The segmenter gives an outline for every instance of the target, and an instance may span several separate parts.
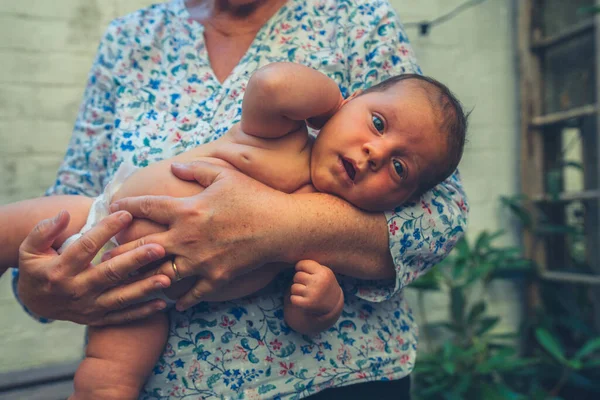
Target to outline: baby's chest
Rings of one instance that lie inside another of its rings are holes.
[[[211,152],[211,156],[226,161],[245,174],[275,189],[288,193],[293,193],[310,183],[310,147],[307,139],[300,136],[283,139],[264,139],[251,137],[244,140],[229,140],[228,134],[217,140]]]

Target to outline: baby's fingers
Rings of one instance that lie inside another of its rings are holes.
[[[317,262],[312,260],[302,260],[297,263],[295,267],[296,271],[300,271],[305,272],[311,274],[317,273],[323,266]]]
[[[308,308],[311,304],[310,300],[303,296],[294,295],[290,295],[290,302],[295,306],[302,308]]]
[[[291,295],[301,296],[305,296],[307,293],[307,288],[305,285],[297,283],[295,283],[291,286],[290,291]]]
[[[312,279],[312,275],[305,272],[298,272],[294,274],[293,281],[295,283],[306,285],[310,284],[310,283]]]

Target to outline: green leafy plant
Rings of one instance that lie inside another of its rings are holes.
[[[484,288],[495,279],[513,277],[517,274],[530,274],[531,264],[519,256],[519,249],[495,246],[495,242],[502,236],[503,232],[490,233],[482,232],[471,245],[463,238],[449,257],[420,282],[415,282],[415,287],[420,290],[420,301],[429,290],[448,292],[449,321],[422,327],[426,332],[437,330],[449,338],[436,348],[429,340],[430,353],[419,355],[415,369],[415,396],[420,399],[526,399],[509,384],[515,381],[514,374],[527,373],[533,365],[537,363],[536,359],[519,357],[515,342],[516,332],[498,333],[494,331],[501,318],[489,314],[486,301],[481,295],[477,296],[477,288]]]
[[[520,332],[498,333],[497,328],[501,318],[489,314],[487,301],[481,294],[493,280],[520,277],[536,279],[533,263],[521,258],[519,249],[495,245],[503,232],[482,232],[471,245],[466,239],[461,240],[448,258],[414,285],[418,290],[422,311],[424,296],[433,291],[448,293],[448,322],[426,323],[421,328],[430,352],[419,354],[415,368],[415,399],[473,400],[478,399],[545,400],[598,398],[600,391],[600,339],[583,320],[585,312],[566,290],[558,297],[555,290],[552,297],[558,304],[545,300],[553,314],[540,309],[537,316],[523,325]],[[517,340],[532,335],[524,356]],[[441,343],[436,346],[429,336],[434,332]]]

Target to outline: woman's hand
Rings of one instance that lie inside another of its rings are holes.
[[[207,189],[195,196],[186,198],[175,198],[163,196],[146,196],[122,199],[112,204],[111,211],[126,210],[137,218],[144,218],[169,227],[166,232],[154,234],[119,247],[109,252],[112,257],[150,243],[157,243],[164,247],[167,253],[175,255],[177,270],[181,278],[198,276],[198,283],[177,302],[177,309],[182,310],[197,304],[205,296],[215,292],[233,279],[269,262],[286,261],[282,259],[290,232],[297,227],[295,222],[289,218],[282,218],[293,207],[290,196],[270,188],[236,171],[206,163],[179,165],[173,164],[172,171],[178,178],[189,181],[194,180]],[[168,262],[159,271],[174,277],[173,266]]]
[[[128,279],[129,275],[145,265],[163,257],[166,251],[159,245],[153,244],[142,246],[90,268],[90,262],[108,240],[131,223],[133,217],[127,212],[114,213],[103,220],[59,255],[51,246],[55,239],[67,228],[69,221],[69,214],[63,211],[54,218],[42,221],[37,225],[21,245],[19,253],[19,264],[18,295],[24,305],[34,313],[47,318],[72,321],[80,324],[95,325],[116,324],[144,318],[165,307],[165,301],[155,300],[141,304],[135,304],[149,295],[170,285],[170,279],[163,275],[157,275],[122,286],[115,287]]]

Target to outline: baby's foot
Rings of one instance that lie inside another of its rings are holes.
[[[290,301],[293,305],[317,316],[324,316],[339,313],[343,307],[344,298],[343,293],[332,270],[312,260],[304,260],[296,263],[296,271],[290,291]]]

